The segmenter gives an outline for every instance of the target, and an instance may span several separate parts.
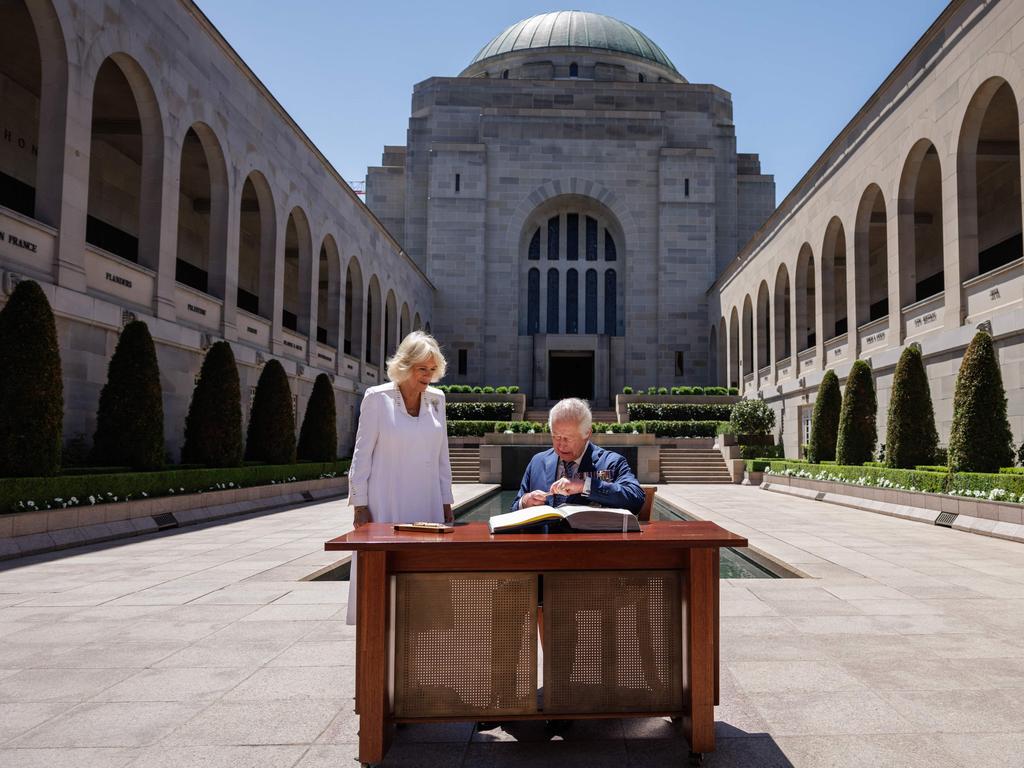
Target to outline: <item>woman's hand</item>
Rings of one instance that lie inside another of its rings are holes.
[[[451,504],[443,504],[444,517],[444,521],[446,524],[450,524],[454,522],[454,517]]]
[[[368,506],[356,506],[354,509],[354,527],[357,528],[372,522],[372,516]]]

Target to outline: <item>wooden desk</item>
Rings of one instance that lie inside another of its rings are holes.
[[[747,540],[708,522],[657,521],[643,524],[640,533],[518,534],[491,535],[485,523],[467,523],[448,534],[396,532],[389,523],[371,523],[325,543],[325,550],[358,552],[356,709],[360,719],[359,760],[367,766],[382,761],[389,745],[391,726],[397,722],[424,722],[430,719],[395,716],[389,696],[389,684],[396,671],[389,666],[389,633],[393,616],[391,577],[398,574],[511,572],[530,573],[581,571],[593,572],[652,571],[675,572],[679,577],[681,601],[680,621],[672,629],[681,648],[682,704],[680,710],[636,712],[609,711],[556,714],[559,719],[636,716],[680,716],[692,753],[701,754],[715,750],[714,707],[718,700],[719,610],[719,547],[746,547]],[[501,716],[500,720],[552,718],[552,713],[538,709],[535,713]],[[495,718],[463,713],[432,720],[475,720]],[[394,665],[401,665],[402,659],[396,655]]]

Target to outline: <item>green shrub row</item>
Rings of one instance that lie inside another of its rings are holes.
[[[512,402],[448,402],[446,406],[446,415],[449,421],[462,421],[510,420],[516,405]]]
[[[592,429],[597,435],[609,431],[617,434],[646,433],[661,437],[713,437],[720,422],[705,420],[642,420],[620,424],[595,422]],[[448,421],[448,435],[452,437],[481,437],[488,433],[509,431],[519,434],[532,432],[540,434],[548,432],[548,424],[539,422],[519,421],[502,422],[485,420],[476,421]]]
[[[1003,467],[1005,468],[1000,468],[999,473],[1002,474],[1019,474],[1024,475],[1024,467]]]
[[[458,394],[517,394],[521,389],[517,386],[476,386],[452,384],[453,385],[437,385],[437,389],[445,393]]]
[[[971,496],[996,500],[1007,500],[999,491],[1004,491],[1018,498],[1024,495],[1024,471],[1017,471],[994,473],[971,473],[961,472],[910,470],[861,466],[817,465],[794,461],[771,461],[770,466],[772,472],[781,473],[787,469],[808,472],[813,476],[823,471],[847,481],[856,483],[865,477],[870,485],[885,485],[879,480],[886,480],[889,484],[929,492]]]
[[[868,484],[874,486],[879,485],[878,481],[884,479],[890,484],[929,492],[940,493],[947,492],[947,474],[935,472],[925,472],[914,470],[861,466],[849,466],[833,464],[810,464],[802,462],[780,461],[771,461],[770,466],[772,473],[782,473],[787,469],[808,472],[813,475],[823,472],[850,482],[857,483],[861,478],[865,478]]]
[[[49,477],[13,478],[0,479],[0,512],[55,508],[176,495],[231,488],[240,488],[278,483],[309,480],[347,472],[350,461],[345,459],[337,462],[326,462],[197,469]]]
[[[734,406],[729,404],[712,404],[676,403],[668,404],[646,403],[630,403],[628,407],[629,420],[695,421],[728,421]]]
[[[695,386],[651,387],[644,388],[640,387],[635,389],[630,386],[624,386],[621,393],[627,395],[638,394],[659,395],[675,395],[690,396],[694,395],[717,396],[737,395],[739,389],[715,386],[709,386],[705,387]]]
[[[757,458],[752,459],[748,459],[745,464],[746,470],[748,472],[765,472],[770,466],[772,462],[772,459]]]
[[[740,448],[740,458],[749,460],[760,459],[779,459],[783,458],[783,446],[779,445],[742,445]]]

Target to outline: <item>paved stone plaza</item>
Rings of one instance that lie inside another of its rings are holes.
[[[341,500],[6,564],[0,574],[0,763],[7,768],[26,766],[347,766],[356,754],[356,720],[351,711],[354,671],[354,629],[343,622],[348,583],[300,581],[337,558],[321,550],[324,541],[351,527],[351,510]],[[807,573],[807,579],[724,581],[722,592],[722,705],[717,711],[719,742],[711,766],[1024,766],[1024,546],[739,486],[661,486],[659,496],[749,537],[751,544]],[[680,766],[686,745],[667,720],[578,722],[560,741],[551,741],[537,722],[476,734],[468,724],[400,729],[385,766]],[[484,488],[459,484],[456,497],[463,501]]]

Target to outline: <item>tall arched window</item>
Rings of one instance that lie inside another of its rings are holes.
[[[578,323],[579,309],[579,297],[578,272],[574,269],[570,269],[566,274],[566,298],[565,302],[566,310],[566,323],[565,332],[568,334],[577,334],[579,331]]]
[[[350,261],[346,271],[345,300],[344,353],[351,356],[358,357],[364,328],[363,321],[363,281],[361,269],[358,259],[353,257]]]
[[[579,76],[579,68],[577,63],[574,62],[570,64],[569,71],[569,75],[571,78],[575,78]]]
[[[611,336],[618,335],[617,325],[617,275],[614,269],[609,269],[605,271],[605,327],[604,334]]]
[[[598,287],[597,270],[588,268],[585,278],[585,334],[596,334],[598,331]]]
[[[554,268],[548,269],[547,282],[547,321],[546,325],[547,333],[554,334],[559,333],[559,312],[561,304],[559,300],[559,271]]]
[[[528,274],[528,292],[527,315],[527,332],[531,335],[539,333],[540,317],[540,271],[536,268],[531,268]]]
[[[533,213],[524,228],[521,242],[520,305],[526,310],[519,315],[519,333],[528,335],[536,333],[595,334],[619,334],[623,303],[617,265],[618,245],[621,232],[611,213],[595,200],[575,195],[566,195],[547,202]],[[535,271],[531,264],[539,261],[546,252],[547,269]],[[581,271],[578,265],[581,260],[595,263],[593,268]],[[534,284],[538,287],[536,305],[532,293]],[[604,268],[598,268],[597,262],[611,262]],[[614,275],[602,277],[604,271],[612,271]]]

